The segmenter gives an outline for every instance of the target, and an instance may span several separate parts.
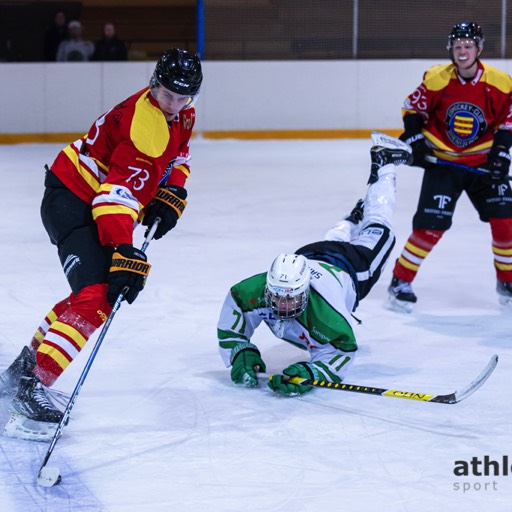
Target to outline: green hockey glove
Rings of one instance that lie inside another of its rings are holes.
[[[314,387],[304,384],[294,384],[289,382],[289,379],[293,377],[298,377],[302,379],[312,379],[312,376],[306,366],[309,363],[296,363],[283,370],[283,375],[273,375],[271,380],[268,382],[268,386],[272,391],[289,396],[296,396],[304,394],[312,390]]]
[[[254,344],[247,342],[242,342],[232,349],[230,358],[232,367],[231,372],[231,378],[234,383],[243,385],[247,387],[254,387],[258,386],[258,381],[256,373],[259,371],[264,372],[266,371],[266,366],[261,357],[259,350]]]
[[[304,362],[295,363],[283,370],[283,375],[274,375],[268,385],[273,391],[285,394],[289,396],[294,396],[303,394],[311,391],[313,387],[306,384],[295,384],[289,382],[289,378],[296,377],[303,379],[324,381],[338,383],[342,381],[337,375],[332,372],[330,366],[319,361],[314,363]]]

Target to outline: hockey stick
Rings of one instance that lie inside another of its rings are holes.
[[[51,487],[60,483],[61,477],[59,468],[55,467],[46,467],[51,456],[57,442],[61,435],[64,428],[67,423],[72,409],[75,403],[79,393],[102,343],[106,335],[111,323],[123,300],[129,288],[125,287],[118,296],[108,317],[101,331],[76,385],[54,434],[51,442],[40,468],[37,479],[38,484],[45,487]],[[155,233],[161,219],[157,217],[150,229],[141,248],[141,252],[145,252]]]
[[[337,390],[405,399],[446,404],[454,404],[458,403],[471,395],[485,383],[496,367],[498,360],[498,355],[493,355],[487,365],[477,377],[466,386],[451,393],[438,395],[420,393],[409,391],[402,391],[391,389],[344,383],[337,383],[315,380],[304,379],[297,377],[290,378],[288,382],[299,385],[307,385],[311,386]],[[268,378],[272,380],[272,375]]]
[[[485,168],[479,167],[473,167],[451,161],[438,158],[434,156],[426,156],[425,159],[427,162],[439,165],[444,165],[461,169],[470,172],[477,174],[482,175],[490,174],[490,170]],[[512,176],[507,175],[506,177],[509,181],[512,180]]]

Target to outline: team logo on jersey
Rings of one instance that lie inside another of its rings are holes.
[[[184,116],[182,121],[183,123],[183,127],[188,130],[191,130],[192,128],[193,121],[192,116]]]
[[[452,105],[447,111],[445,120],[447,127],[447,134],[452,143],[461,148],[467,147],[477,140],[486,130],[488,125],[483,112],[480,107],[469,103],[461,102]]]
[[[442,210],[451,202],[451,197],[446,195],[436,195],[432,197],[438,204],[438,208]]]
[[[113,186],[111,190],[111,194],[118,196],[125,199],[130,199],[131,195],[128,190],[124,187],[118,186]]]
[[[68,277],[72,270],[77,266],[81,264],[80,257],[74,254],[69,254],[66,258],[63,265],[63,269],[66,276],[67,277]]]

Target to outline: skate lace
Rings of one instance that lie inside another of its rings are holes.
[[[397,285],[393,287],[393,289],[395,293],[413,293],[412,286],[410,282],[403,281],[399,281]]]
[[[34,390],[33,394],[33,398],[38,405],[42,408],[48,410],[55,410],[54,406],[49,400],[42,385],[38,384]]]

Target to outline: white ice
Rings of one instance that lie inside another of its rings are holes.
[[[497,302],[489,226],[481,222],[465,196],[460,200],[452,227],[425,262],[413,286],[420,300],[412,315],[400,315],[385,308],[392,266],[409,234],[421,182],[420,169],[400,166],[395,219],[397,243],[382,279],[357,309],[359,354],[346,382],[434,394],[449,393],[473,380],[495,352],[500,358],[496,371],[481,389],[459,404],[445,405],[319,389],[301,398],[280,398],[265,387],[246,389],[233,385],[217,351],[216,320],[225,294],[233,283],[268,268],[275,255],[319,239],[366,192],[371,140],[301,141],[196,141],[192,145],[192,174],[188,183],[189,203],[177,229],[149,246],[147,254],[153,266],[146,288],[133,305],[123,304],[114,319],[49,463],[60,468],[63,483],[50,489],[36,486],[35,479],[48,445],[0,437],[0,507],[3,512],[35,511],[178,512],[204,511],[221,512],[320,512],[328,510],[355,512],[506,512],[512,501],[512,475],[496,474],[480,475],[455,476],[456,461],[482,460],[486,455],[497,462],[512,454],[510,389],[512,310],[503,310]],[[61,145],[0,145],[0,203],[2,207],[0,273],[0,369],[9,366],[54,303],[69,293],[56,253],[40,223],[39,206],[43,190],[43,164],[52,162]],[[262,325],[255,336],[270,374],[304,358],[304,353],[277,339]],[[71,393],[94,344],[95,336],[54,387]],[[1,401],[1,421],[7,418],[8,401]],[[139,246],[144,236],[140,228],[136,236]]]

